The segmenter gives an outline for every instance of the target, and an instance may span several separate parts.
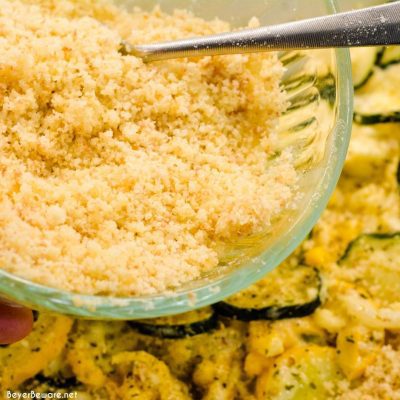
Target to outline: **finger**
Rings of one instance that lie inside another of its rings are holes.
[[[32,329],[33,323],[33,318],[32,311],[22,306],[0,302],[0,344],[8,344],[13,343],[22,339],[29,334]]]

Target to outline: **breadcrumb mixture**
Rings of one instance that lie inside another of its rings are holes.
[[[0,0],[0,264],[3,269],[40,283],[72,291],[91,294],[138,295],[159,292],[195,278],[219,264],[214,243],[234,241],[237,237],[254,233],[266,228],[273,217],[289,205],[293,197],[296,175],[289,153],[275,154],[274,144],[277,119],[287,105],[279,84],[284,69],[275,54],[239,55],[144,64],[139,58],[118,54],[121,36],[134,44],[227,31],[230,25],[218,20],[207,22],[181,10],[168,15],[156,9],[149,14],[139,10],[129,13],[103,1],[85,0]],[[274,156],[277,163],[269,164]]]
[[[400,400],[400,363],[399,365],[400,351],[395,350],[390,346],[384,346],[380,351],[374,363],[367,367],[362,381],[357,387],[347,390],[340,396],[338,400],[395,400]]]

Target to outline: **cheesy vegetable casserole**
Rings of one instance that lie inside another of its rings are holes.
[[[400,126],[395,119],[399,109],[400,95],[391,89],[400,87],[400,53],[395,47],[382,50],[358,50],[353,52],[355,79],[366,72],[356,66],[368,55],[372,61],[356,92],[356,115],[350,149],[341,179],[327,209],[309,237],[287,261],[257,284],[218,304],[187,314],[145,321],[115,322],[74,321],[67,317],[39,313],[32,334],[21,342],[0,349],[0,389],[43,392],[77,392],[80,399],[152,399],[169,400],[192,399],[215,400],[396,400],[400,399],[400,214],[399,180]]]

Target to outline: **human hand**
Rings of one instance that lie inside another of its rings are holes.
[[[0,344],[10,344],[19,341],[29,334],[32,329],[33,323],[33,315],[31,310],[16,304],[11,303],[6,300],[0,299]]]

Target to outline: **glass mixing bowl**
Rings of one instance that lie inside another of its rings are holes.
[[[0,269],[0,292],[2,296],[36,309],[44,309],[80,317],[110,319],[124,319],[147,318],[179,313],[214,303],[252,284],[281,263],[300,243],[310,231],[324,209],[340,175],[348,147],[352,120],[352,86],[349,50],[338,49],[322,51],[281,53],[280,57],[287,69],[282,84],[289,95],[290,107],[280,120],[279,127],[280,144],[283,148],[291,145],[295,153],[296,167],[301,174],[300,191],[302,195],[294,209],[285,211],[265,233],[246,238],[235,244],[214,271],[194,282],[190,282],[170,293],[148,296],[123,298],[81,295],[35,284]],[[337,11],[335,0],[247,0],[244,8],[242,0],[128,0],[119,0],[118,3],[126,7],[139,6],[147,10],[158,4],[167,12],[179,7],[191,10],[198,16],[208,19],[216,17],[230,21],[234,27],[245,26],[252,16],[257,16],[262,24],[284,23],[293,20],[316,16]]]

